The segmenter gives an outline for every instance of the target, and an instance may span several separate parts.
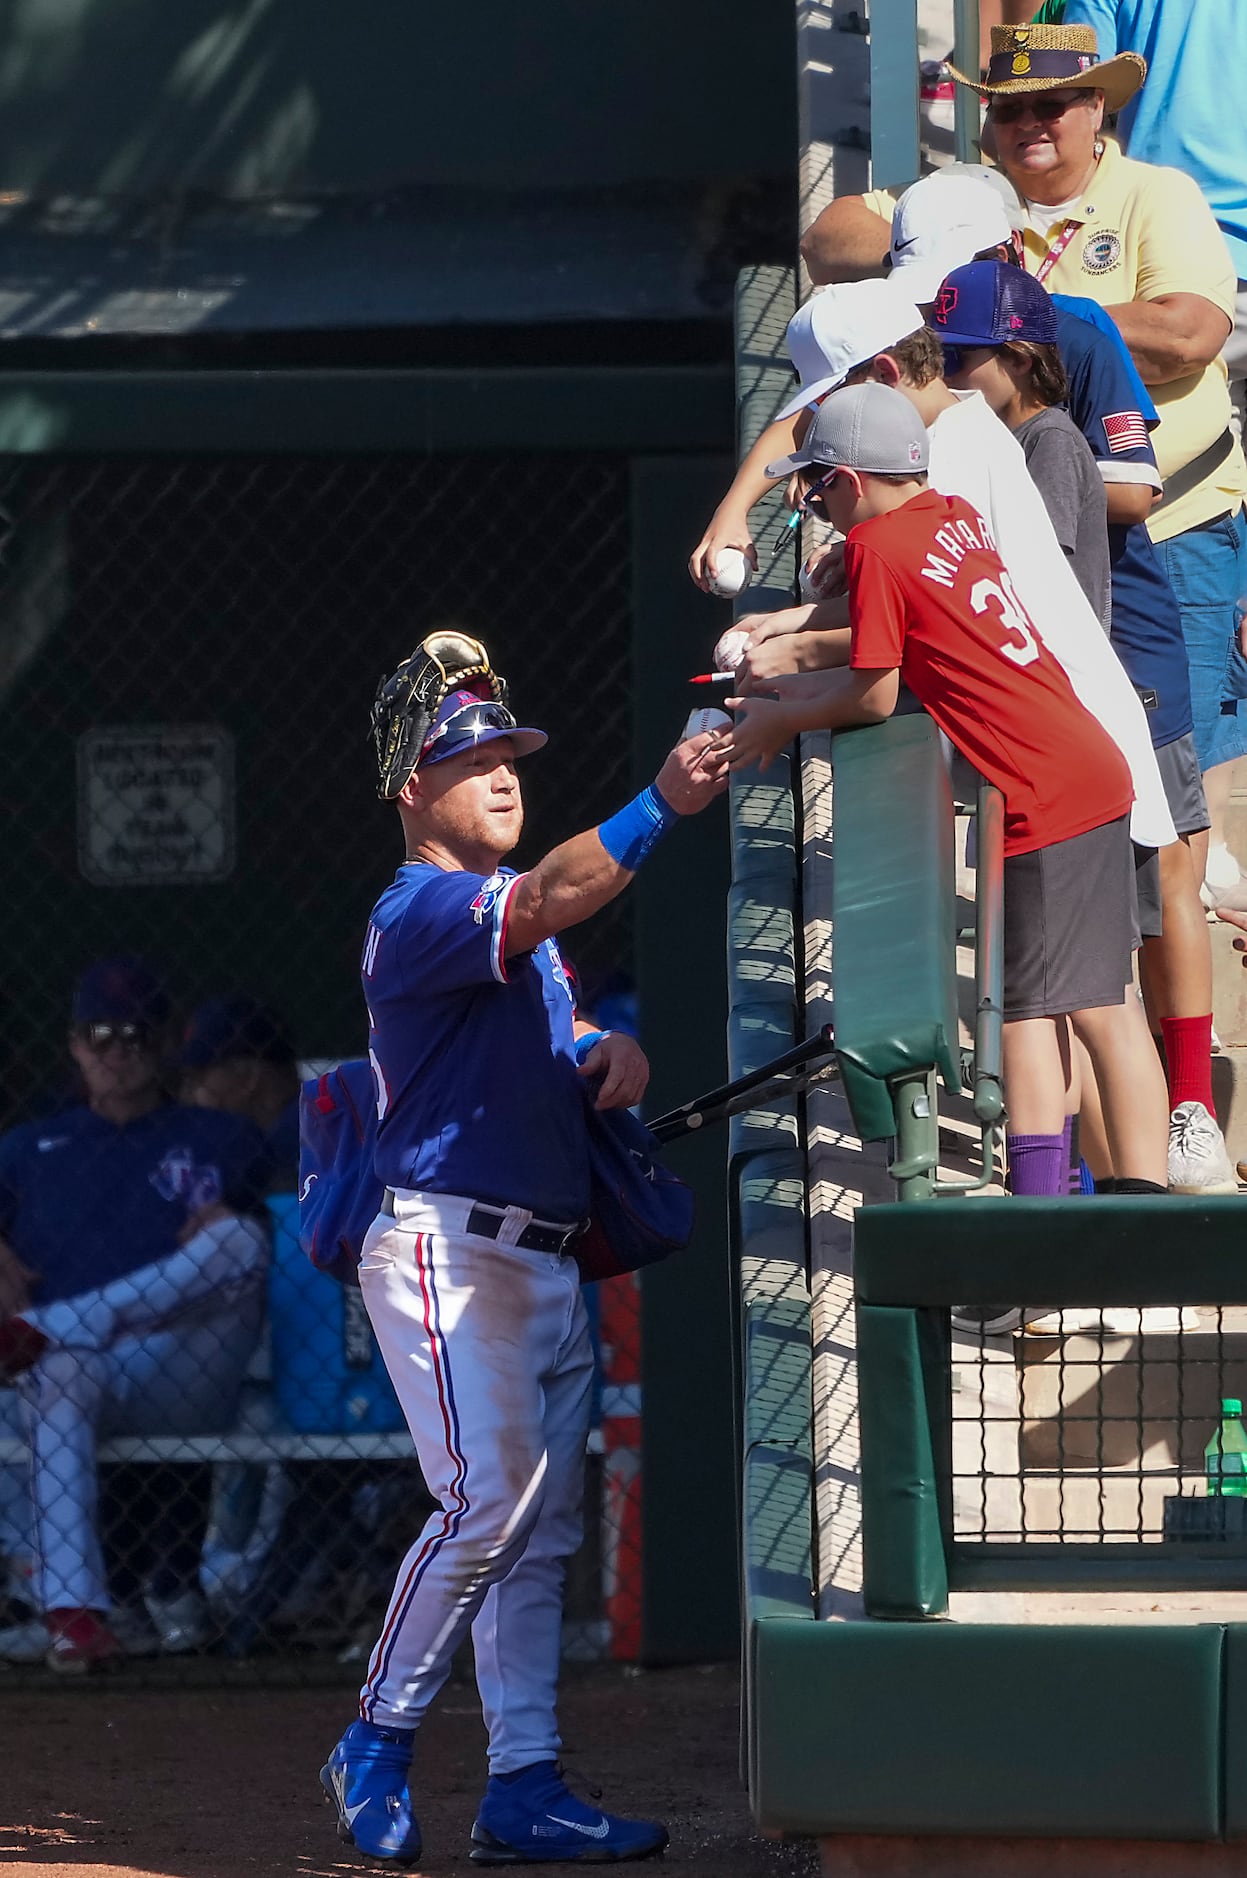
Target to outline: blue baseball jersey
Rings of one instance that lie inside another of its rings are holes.
[[[1053,295],[1058,317],[1058,343],[1069,379],[1069,413],[1090,446],[1106,483],[1142,483],[1157,490],[1162,486],[1149,433],[1159,419],[1118,332],[1099,307],[1079,296]],[[1146,712],[1153,745],[1158,748],[1191,731],[1193,726],[1187,656],[1178,604],[1145,524],[1108,524],[1111,583],[1111,641],[1132,683],[1142,692],[1156,693],[1156,704]]]
[[[518,876],[504,869],[489,877],[409,862],[374,907],[364,946],[361,977],[370,1020],[370,1051],[377,1088],[378,1124],[375,1171],[385,1185],[527,1208],[541,1219],[569,1223],[587,1216],[589,1199],[588,1141],[583,1094],[575,1062],[572,987],[556,942],[547,939],[531,953],[506,958],[506,916]]]
[[[66,1109],[43,1121],[20,1126],[0,1138],[0,1234],[41,1277],[35,1295],[41,1305],[97,1287],[174,1251],[189,1216],[206,1206],[223,1203],[238,1211],[259,1211],[269,1168],[262,1136],[248,1120],[220,1111],[167,1103],[124,1125],[113,1124],[84,1106]]]

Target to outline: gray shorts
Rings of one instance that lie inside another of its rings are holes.
[[[1186,733],[1154,751],[1160,772],[1167,802],[1179,836],[1201,832],[1209,828],[1210,821],[1193,733]]]
[[[1209,827],[1209,817],[1193,736],[1189,733],[1157,749],[1155,753],[1167,801],[1179,836],[1202,832]],[[1155,849],[1135,846],[1135,875],[1139,935],[1144,938],[1161,936],[1163,928],[1163,908],[1158,854]]]
[[[1058,1015],[1123,1003],[1131,973],[1131,955],[1134,864],[1127,816],[1028,854],[1007,858],[1004,865],[1004,1015],[1007,1021]]]

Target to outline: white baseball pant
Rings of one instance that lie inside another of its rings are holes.
[[[534,1216],[511,1207],[497,1241],[465,1232],[471,1200],[399,1192],[393,1217],[379,1216],[365,1240],[359,1280],[373,1329],[412,1434],[427,1486],[440,1504],[404,1560],[359,1700],[363,1719],[406,1729],[417,1726],[448,1674],[455,1649],[471,1627],[478,1687],[488,1732],[490,1772],[505,1773],[557,1756],[560,1744],[555,1713],[565,1564],[581,1540],[585,1449],[589,1430],[592,1350],[575,1259],[516,1247],[515,1240]]]
[[[51,1345],[18,1381],[29,1448],[36,1554],[35,1595],[40,1609],[85,1608],[107,1611],[110,1601],[96,1524],[98,1488],[95,1446],[100,1435],[204,1434],[229,1428],[235,1411],[237,1394],[262,1324],[268,1240],[258,1222],[229,1216],[200,1230],[179,1250],[98,1288],[24,1312],[24,1317],[51,1339]]]

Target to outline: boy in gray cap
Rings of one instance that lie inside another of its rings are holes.
[[[869,382],[836,392],[819,408],[800,450],[775,469],[798,476],[805,508],[844,532],[851,640],[848,668],[769,680],[770,696],[733,699],[732,767],[768,760],[802,730],[879,722],[893,712],[902,678],[965,757],[1005,797],[1005,1072],[1011,1122],[1007,1142],[1014,1193],[1057,1195],[1065,1190],[1064,1128],[1069,1021],[1085,1044],[1097,1073],[1118,1191],[1165,1192],[1168,1111],[1164,1080],[1131,980],[1131,771],[1114,741],[1081,704],[1019,599],[984,518],[966,500],[927,488],[928,435],[912,402],[891,387]]]

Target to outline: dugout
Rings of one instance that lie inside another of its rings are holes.
[[[166,963],[181,1001],[239,986],[281,1006],[307,1059],[357,1053],[362,1043],[356,952],[363,919],[394,858],[395,828],[372,792],[366,712],[377,677],[428,627],[451,618],[486,636],[522,711],[553,730],[550,754],[529,773],[529,854],[602,816],[651,772],[691,701],[684,686],[726,610],[690,586],[682,564],[731,472],[734,444],[730,293],[738,261],[792,249],[793,25],[753,0],[670,12],[653,3],[586,25],[577,7],[544,8],[539,30],[503,6],[416,16],[367,0],[348,23],[329,5],[89,0],[74,12],[37,0],[9,25],[13,52],[0,84],[0,500],[12,521],[0,583],[0,786],[10,811],[0,870],[7,935],[0,1106],[8,1126],[57,1087],[70,981],[91,957],[131,949]],[[648,1283],[646,1413],[666,1434],[646,1455],[646,1655],[658,1660],[731,1654],[738,1630],[720,1152],[691,1144],[680,1154],[703,1199],[695,1250]],[[725,827],[710,819],[652,862],[634,896],[579,935],[572,951],[589,983],[622,966],[637,979],[658,1109],[722,1079],[724,970],[714,930],[727,876]],[[728,107],[739,43],[751,48],[750,121]]]

